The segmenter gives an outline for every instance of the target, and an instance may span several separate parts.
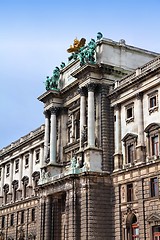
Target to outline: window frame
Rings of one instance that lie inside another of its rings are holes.
[[[127,192],[126,200],[127,202],[131,202],[134,201],[134,194],[133,187],[133,183],[128,183],[126,186],[126,194]]]
[[[7,164],[6,165],[6,177],[10,176],[10,163],[9,163]]]
[[[15,173],[19,172],[19,159],[16,159],[15,162]],[[17,165],[18,163],[18,167],[17,169]]]
[[[29,154],[26,154],[24,158],[25,164],[25,168],[28,168],[29,166]],[[26,162],[27,159],[27,164]]]
[[[159,184],[158,177],[154,177],[150,179],[150,197],[158,197],[159,195]],[[157,182],[154,181],[155,179],[156,181]]]
[[[156,90],[148,94],[148,107],[149,115],[156,111],[158,111],[158,90]],[[154,103],[153,104],[152,106],[152,101],[151,101],[152,99]]]
[[[125,116],[126,124],[127,124],[134,121],[134,102],[131,103],[125,106]],[[129,110],[131,115],[132,116],[128,116]]]

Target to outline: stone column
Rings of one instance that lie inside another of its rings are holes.
[[[141,92],[137,94],[137,107],[136,105],[137,113],[137,119],[138,133],[138,137],[137,141],[138,140],[136,149],[137,151],[137,162],[143,162],[144,160],[145,151],[144,142],[144,128],[143,111],[143,92],[142,94]]]
[[[44,232],[45,238],[43,239],[47,240],[51,239],[51,232],[52,220],[52,216],[51,214],[52,212],[51,205],[52,207],[51,203],[51,199],[52,201],[51,197],[47,196],[45,203],[45,224],[44,226],[45,230]]]
[[[49,137],[50,127],[50,123],[49,112],[47,111],[44,112],[45,116],[45,128],[44,143],[44,158],[42,162],[44,162],[41,164],[45,164],[46,159],[47,160],[49,149]]]
[[[115,106],[115,132],[114,130],[115,138],[115,145],[114,162],[114,171],[119,170],[122,166],[122,151],[121,134],[121,108],[119,104]]]
[[[14,163],[12,159],[10,162],[10,183],[9,190],[9,194],[12,194],[12,188],[13,174],[13,167]]]
[[[94,97],[94,93],[95,85],[94,83],[90,83],[88,86],[88,147],[95,147],[95,114]]]
[[[3,196],[3,190],[4,182],[4,178],[5,170],[4,165],[1,165],[1,181],[0,192],[0,196]]]
[[[22,180],[21,182],[22,176],[23,165],[23,161],[22,154],[19,158],[19,185],[18,190],[22,190]]]
[[[57,123],[56,114],[58,109],[55,107],[51,109],[51,124],[50,139],[50,162],[48,163],[52,164],[56,164],[56,160],[57,144]]]
[[[29,187],[32,187],[32,180],[33,166],[33,150],[30,150],[29,155]]]
[[[80,90],[80,97],[81,95],[80,100],[80,150],[82,147],[82,136],[86,126],[86,103],[85,90],[86,89],[82,88]]]

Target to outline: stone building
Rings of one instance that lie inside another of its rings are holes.
[[[96,42],[93,38],[87,45],[84,37],[79,41],[75,39],[74,44],[67,50],[70,54],[67,65],[63,62],[60,67],[55,67],[52,78],[46,77],[46,91],[37,99],[44,104],[44,110],[45,124],[8,146],[0,150],[0,239],[7,239],[70,240],[115,239],[119,240],[142,239],[160,239],[159,193],[158,189],[159,179],[158,175],[160,167],[159,160],[159,130],[160,126],[159,117],[159,75],[160,59],[159,54],[142,49],[127,45],[123,39],[117,42],[102,37],[102,33],[98,33]]]

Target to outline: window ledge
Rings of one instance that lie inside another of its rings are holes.
[[[149,109],[149,113],[150,115],[154,112],[158,111],[158,106],[155,106]]]
[[[126,124],[131,123],[129,122],[134,122],[134,117],[130,117],[132,118],[127,118],[126,120]]]

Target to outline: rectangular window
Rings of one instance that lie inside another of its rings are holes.
[[[29,155],[26,155],[25,158],[25,167],[26,169],[29,165]]]
[[[152,231],[153,239],[156,240],[160,240],[160,226],[154,226],[152,227]]]
[[[158,179],[156,176],[155,178],[151,178],[150,182],[151,196],[152,197],[157,197],[159,195],[158,186]]]
[[[37,164],[40,160],[40,150],[36,150],[35,159],[36,157],[35,161]]]
[[[159,154],[159,144],[158,135],[154,135],[156,136],[151,137],[151,142],[152,152],[152,156],[155,156],[153,155],[158,156]]]
[[[10,222],[10,226],[13,226],[14,224],[14,214],[11,214]]]
[[[133,163],[134,157],[134,146],[132,143],[130,146],[129,144],[127,151],[128,149],[128,163]]]
[[[15,161],[15,172],[18,172],[19,170],[19,159]]]
[[[158,91],[155,91],[149,94],[148,95],[148,104],[149,114],[151,114],[156,111],[158,111]]]
[[[21,214],[21,224],[25,223],[24,222],[24,211],[22,211]]]
[[[151,97],[150,98],[150,108],[152,108],[156,106],[157,106],[157,97],[155,96]]]
[[[5,226],[5,216],[2,216],[2,226],[1,224],[2,228],[2,230]]]
[[[7,164],[6,167],[6,176],[9,176],[10,172],[10,164]]]
[[[129,202],[133,201],[133,184],[131,183],[132,184],[127,184],[127,202]]]
[[[132,240],[139,240],[139,226],[138,228],[137,224],[132,224]]]
[[[133,111],[132,107],[130,108],[128,108],[127,111],[127,119],[130,118],[134,117],[133,116]]]
[[[134,103],[132,103],[130,104],[126,106],[125,105],[126,111],[126,123],[129,123],[134,121]]]
[[[33,208],[31,212],[31,221],[35,221],[35,208]]]

